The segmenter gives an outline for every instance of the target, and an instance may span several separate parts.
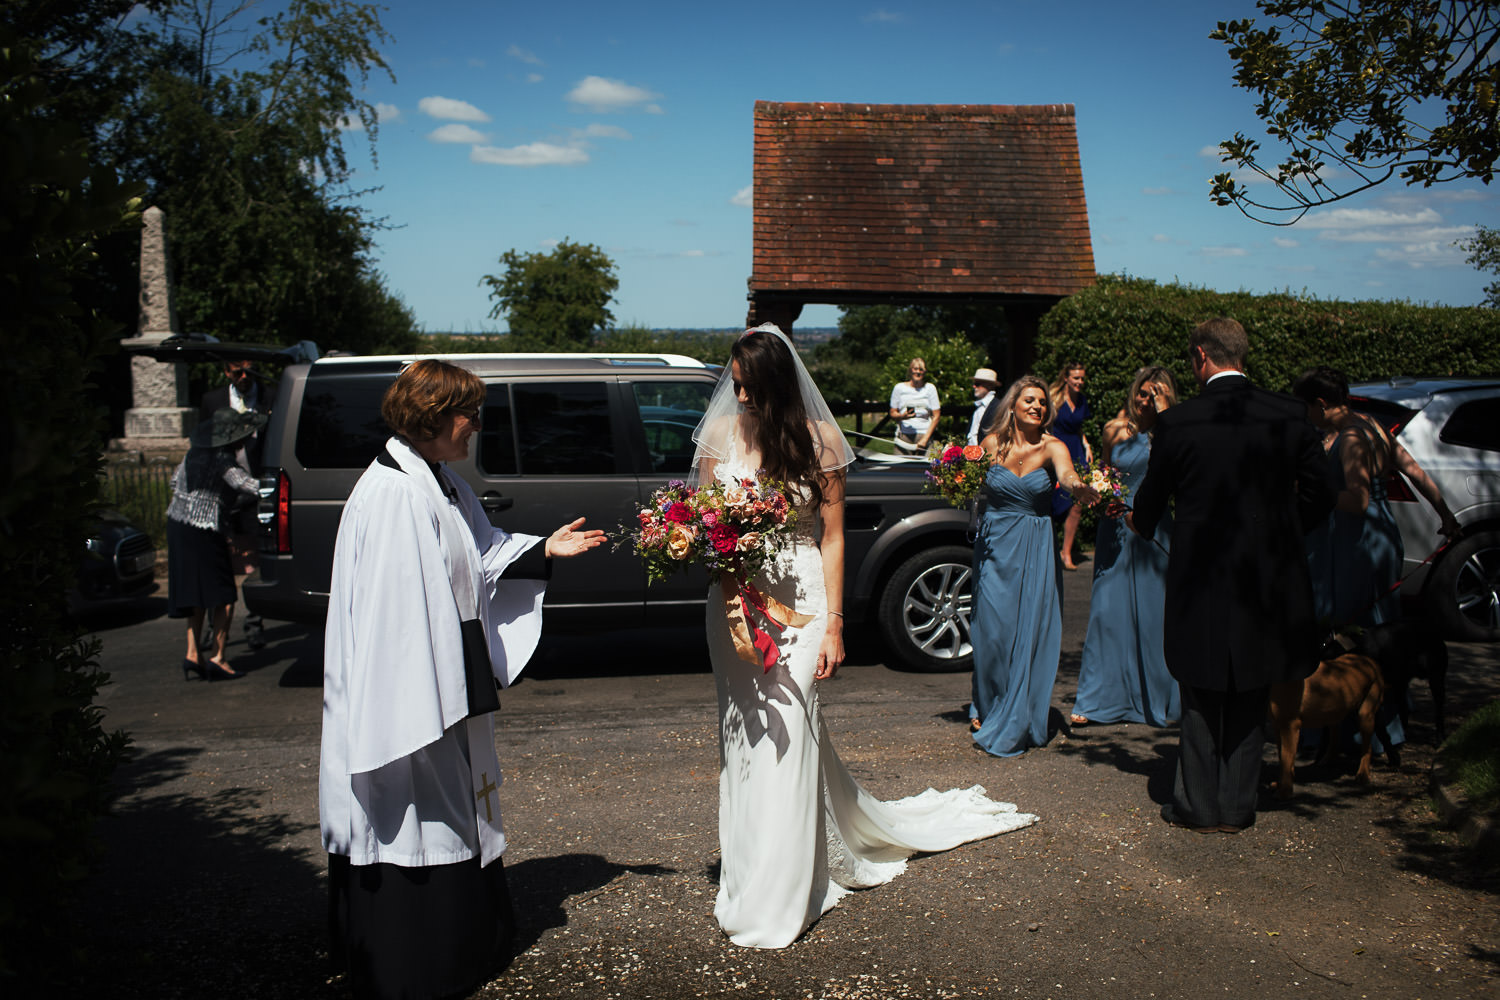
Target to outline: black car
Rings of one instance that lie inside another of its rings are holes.
[[[85,549],[79,565],[76,592],[82,600],[93,601],[144,596],[153,590],[156,553],[152,540],[121,513],[113,510],[99,511],[85,544]]]

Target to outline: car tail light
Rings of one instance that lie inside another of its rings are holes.
[[[1399,472],[1393,471],[1388,476],[1386,480],[1386,487],[1388,499],[1393,502],[1415,502],[1417,498],[1404,477]]]
[[[288,555],[292,552],[290,525],[291,486],[289,478],[283,469],[278,475],[275,504],[275,526],[276,550],[278,555]]]
[[[1389,404],[1363,396],[1351,394],[1348,399],[1351,408],[1363,413],[1377,421],[1395,438],[1418,411],[1394,404]]]

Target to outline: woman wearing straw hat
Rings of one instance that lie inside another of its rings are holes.
[[[224,407],[215,411],[212,418],[199,424],[190,437],[191,449],[175,470],[172,482],[173,494],[167,512],[169,617],[188,618],[186,653],[182,665],[185,680],[194,673],[206,680],[233,679],[244,675],[231,668],[225,659],[225,645],[237,595],[228,545],[230,512],[238,494],[257,495],[257,481],[235,460],[234,447],[267,423],[268,416]],[[212,612],[214,654],[205,658],[199,642],[206,614]]]

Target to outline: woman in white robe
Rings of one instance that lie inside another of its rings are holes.
[[[576,555],[603,542],[603,531],[581,531],[581,518],[543,539],[493,528],[470,487],[440,463],[467,457],[469,440],[479,428],[485,389],[479,377],[452,364],[428,358],[408,366],[385,394],[381,415],[395,433],[352,491],[341,518],[335,549],[326,633],[320,804],[322,839],[330,857],[332,955],[359,997],[442,997],[468,992],[490,977],[514,926],[500,856],[505,846],[498,796],[501,775],[493,737],[496,684],[507,685],[519,674],[539,639],[544,582],[550,558]]]

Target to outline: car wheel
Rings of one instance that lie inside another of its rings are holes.
[[[1424,593],[1435,620],[1447,638],[1463,641],[1500,641],[1500,531],[1479,531],[1460,540],[1435,566]]]
[[[972,595],[972,549],[947,544],[920,552],[903,561],[888,580],[877,606],[879,624],[889,650],[900,663],[915,670],[930,672],[969,670],[973,664],[969,630]]]

